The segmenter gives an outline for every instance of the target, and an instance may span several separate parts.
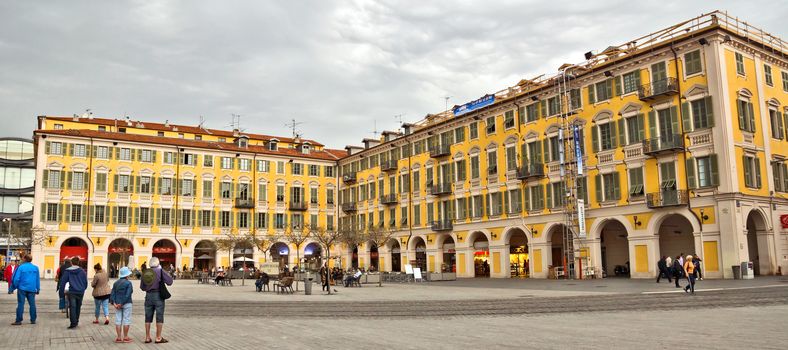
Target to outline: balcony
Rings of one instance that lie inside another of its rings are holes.
[[[382,195],[380,198],[380,202],[383,204],[395,204],[398,202],[397,195],[395,194],[385,194],[387,195]]]
[[[660,208],[665,207],[687,205],[688,203],[688,190],[668,189],[664,189],[659,192],[653,193],[648,193],[646,196],[646,203],[648,208]]]
[[[441,145],[439,146],[435,146],[431,148],[430,149],[430,157],[432,158],[436,158],[450,155],[451,151],[450,150],[450,145]]]
[[[665,153],[671,153],[681,151],[684,149],[683,140],[683,135],[679,134],[669,134],[669,135],[643,140],[643,154],[654,156]]]
[[[545,177],[544,166],[542,163],[533,163],[531,164],[527,164],[523,166],[517,168],[516,177],[520,180],[524,180]]]
[[[355,172],[351,172],[349,173],[343,174],[342,179],[345,184],[351,184],[356,183],[357,179],[356,173]]]
[[[294,211],[303,211],[307,210],[308,206],[307,202],[301,202],[291,201],[289,204],[289,210]]]
[[[654,100],[664,96],[670,96],[678,94],[678,80],[675,78],[668,78],[656,81],[649,84],[641,85],[638,89],[638,95],[639,99],[645,101]]]
[[[246,198],[235,198],[235,208],[242,209],[251,209],[255,208],[255,204],[254,200]]]
[[[349,213],[350,212],[356,212],[357,210],[357,204],[354,202],[350,202],[348,203],[344,203],[341,205],[343,212]]]
[[[383,161],[381,164],[381,171],[387,171],[385,172],[392,171],[396,171],[398,166],[398,161],[394,160],[386,160],[388,161]]]
[[[431,187],[431,194],[434,195],[442,195],[449,194],[452,192],[451,183],[447,182],[443,182],[445,183],[440,183],[436,184]]]
[[[431,229],[434,231],[450,231],[453,229],[453,225],[452,220],[436,220],[431,223]]]

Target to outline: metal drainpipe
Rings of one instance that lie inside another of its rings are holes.
[[[688,193],[687,196],[687,207],[690,213],[695,217],[699,224],[700,230],[700,238],[701,242],[700,247],[700,251],[702,258],[701,263],[703,272],[705,269],[705,256],[703,240],[703,224],[704,220],[696,213],[693,211],[689,194],[689,189],[688,172],[686,168],[687,153],[688,153],[684,144],[685,140],[683,125],[683,112],[681,106],[681,80],[679,74],[679,62],[677,54],[672,42],[671,43],[670,48],[674,57],[674,65],[679,96],[679,106],[677,106],[679,117],[679,127],[681,131],[682,147],[682,153],[684,156],[685,168],[684,175]]]
[[[173,227],[174,233],[174,237],[181,251],[181,254],[183,254],[183,249],[182,245],[178,239],[178,224],[180,217],[178,216],[179,204],[179,198],[182,190],[179,185],[180,177],[180,172],[179,174],[180,167],[181,157],[180,159],[181,151],[180,147],[176,147],[177,155],[175,160],[176,162],[176,172],[175,179],[176,179],[174,184],[176,189],[175,194],[175,212],[174,210],[175,218]],[[175,260],[176,267],[178,262]]]
[[[91,212],[90,210],[92,181],[93,165],[92,167],[94,157],[93,150],[93,139],[91,136],[90,141],[90,147],[89,154],[90,152],[89,163],[88,181],[87,196],[87,201],[86,210],[88,210],[86,217],[86,237],[91,244],[92,249],[91,250],[92,253],[95,253],[95,245],[90,238],[90,223],[91,219],[90,216]],[[106,212],[105,217],[106,219]]]

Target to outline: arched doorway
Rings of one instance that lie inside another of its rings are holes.
[[[60,263],[66,259],[70,259],[74,257],[79,257],[80,261],[80,265],[83,269],[87,269],[88,248],[87,243],[83,240],[77,237],[73,237],[64,241],[61,246],[60,251]]]
[[[157,257],[160,261],[160,267],[168,269],[172,266],[176,266],[176,253],[177,251],[174,243],[167,239],[161,239],[154,244],[152,250],[152,256]]]
[[[114,240],[109,244],[107,261],[108,263],[108,269],[111,278],[116,278],[120,268],[125,266],[129,266],[131,258],[134,254],[134,248],[132,242],[127,239],[119,238]]]
[[[391,272],[401,272],[401,250],[400,246],[399,241],[395,239],[391,239],[389,245],[389,249],[391,253]]]
[[[630,264],[628,238],[628,234],[625,227],[618,220],[608,220],[601,229],[600,236],[602,269],[605,276],[630,277],[630,272],[629,268]]]
[[[281,271],[290,267],[288,265],[289,261],[289,249],[286,244],[281,242],[277,242],[271,246],[270,251],[272,261],[279,262],[279,270]]]
[[[658,229],[660,252],[659,256],[670,256],[674,258],[682,254],[695,254],[695,245],[693,233],[693,226],[683,215],[673,214],[666,217],[660,225]]]
[[[426,244],[421,237],[413,237],[414,245],[413,243],[415,254],[415,265],[413,260],[411,263],[414,268],[420,268],[423,274],[427,272],[427,261]]]
[[[373,271],[379,271],[380,266],[379,265],[379,251],[378,247],[375,243],[371,242],[368,244],[369,246],[370,270]]]
[[[358,256],[358,246],[356,245],[352,247],[352,250],[351,255],[352,253],[351,260],[351,267],[354,269],[358,269],[359,265]]]
[[[455,242],[452,237],[447,235],[443,243],[441,248],[443,255],[443,262],[441,268],[441,272],[446,273],[456,273],[456,253]]]
[[[528,251],[528,240],[525,232],[519,229],[513,229],[508,241],[509,249],[509,255],[510,273],[511,277],[519,277],[523,278],[528,277],[529,266],[530,264]]]
[[[746,225],[747,230],[746,234],[748,247],[748,261],[753,262],[753,275],[770,274],[770,255],[767,242],[767,228],[763,214],[753,209],[748,215]]]
[[[558,225],[551,230],[549,235],[549,239],[551,250],[551,257],[550,265],[553,267],[558,267],[567,268],[566,263],[564,257],[564,238],[565,230],[563,225]]]
[[[315,271],[319,270],[322,264],[322,250],[319,244],[313,242],[306,245],[304,249],[304,259],[305,267],[310,271]]]
[[[240,270],[240,269],[252,267],[254,263],[253,256],[254,252],[253,247],[251,243],[247,241],[243,241],[236,244],[233,250],[232,265],[234,270]]]
[[[472,244],[474,261],[474,269],[475,277],[490,277],[490,265],[489,242],[486,236],[480,232],[475,232],[471,240]]]
[[[206,271],[210,271],[215,267],[216,257],[216,248],[215,244],[211,241],[203,240],[198,242],[194,250],[194,268],[198,270]]]

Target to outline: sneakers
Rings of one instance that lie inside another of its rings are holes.
[[[11,325],[18,326],[18,325],[22,325],[22,323],[18,321],[16,322],[11,323]]]
[[[35,323],[36,325],[36,321],[31,321],[30,323],[34,325]]]
[[[77,325],[71,325],[66,329],[73,329],[77,328]]]

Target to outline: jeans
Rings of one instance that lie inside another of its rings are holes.
[[[21,322],[23,318],[25,300],[27,300],[30,310],[30,321],[35,323],[37,316],[35,302],[36,293],[22,290],[17,290],[17,298],[18,302],[16,314],[16,322]]]
[[[161,299],[158,289],[153,291],[146,293],[145,301],[144,305],[145,313],[145,323],[152,323],[155,310],[156,323],[164,323],[164,317],[165,301]]]
[[[66,302],[65,297],[59,297],[59,310],[63,310],[67,307],[65,306]]]
[[[78,325],[79,321],[81,308],[84,294],[69,293],[68,296],[69,300],[70,324],[72,327]]]
[[[95,316],[97,319],[100,315],[100,312],[103,308],[103,315],[108,318],[109,312],[109,298],[101,300],[99,299],[94,299],[95,307]]]
[[[689,284],[684,288],[686,292],[686,290],[690,290],[693,295],[694,293],[694,289],[696,278],[697,277],[693,274],[694,275],[689,275],[688,278]]]

